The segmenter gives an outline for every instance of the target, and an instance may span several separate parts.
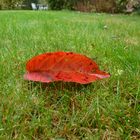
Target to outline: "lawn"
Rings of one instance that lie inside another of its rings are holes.
[[[59,12],[45,11],[0,11],[0,139],[13,140],[11,139],[28,140],[32,139],[37,140],[100,140],[130,140],[128,139],[136,140],[140,139],[140,54],[140,16],[136,15],[116,15],[104,14],[86,13],[63,11]],[[26,61],[36,55],[46,52],[52,52],[55,51],[69,51],[83,54],[95,60],[100,67],[100,69],[110,73],[112,77],[86,85],[82,85],[71,83],[64,83],[60,82],[43,85],[40,83],[29,82],[24,80],[23,77],[25,70]]]

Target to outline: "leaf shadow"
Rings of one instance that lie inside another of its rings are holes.
[[[74,92],[72,93],[76,92],[79,92],[84,90],[90,87],[92,85],[90,84],[83,84],[85,85],[81,84],[72,82],[62,82],[58,81],[60,82],[45,83],[36,82],[28,81],[28,90],[32,90],[34,89],[41,90],[43,92],[47,91],[49,92],[53,92],[51,93],[55,92],[55,93],[59,91],[60,92]]]

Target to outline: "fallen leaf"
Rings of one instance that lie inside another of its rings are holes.
[[[27,62],[26,67],[27,72],[24,76],[24,79],[34,81],[46,82],[47,83],[57,81],[71,82],[75,82],[83,84],[87,84],[101,79],[110,77],[110,74],[100,70],[99,69],[98,65],[91,59],[86,56],[79,54],[71,52],[54,52],[50,53],[45,53],[34,57]]]

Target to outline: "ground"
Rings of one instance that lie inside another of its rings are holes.
[[[0,11],[0,113],[0,139],[17,139],[52,140],[97,140],[95,139],[127,140],[131,139],[136,140],[140,139],[140,60],[140,24],[140,17],[137,15],[114,15],[108,14],[86,13],[63,11],[59,12],[55,11]],[[36,55],[46,52],[52,52],[55,51],[70,51],[80,53],[86,55],[96,61],[100,68],[100,69],[110,73],[112,77],[86,85],[82,85],[71,83],[66,83],[60,82],[56,83],[44,84],[25,81],[23,77],[25,70],[26,61]]]

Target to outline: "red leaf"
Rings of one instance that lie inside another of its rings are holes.
[[[27,72],[24,76],[25,79],[28,80],[44,82],[62,81],[69,82],[75,82],[83,84],[86,84],[101,79],[110,77],[111,76],[107,73],[99,70],[98,66],[94,61],[87,57],[83,55],[70,52],[55,52],[53,53],[47,53],[36,56],[27,62],[26,67]]]

